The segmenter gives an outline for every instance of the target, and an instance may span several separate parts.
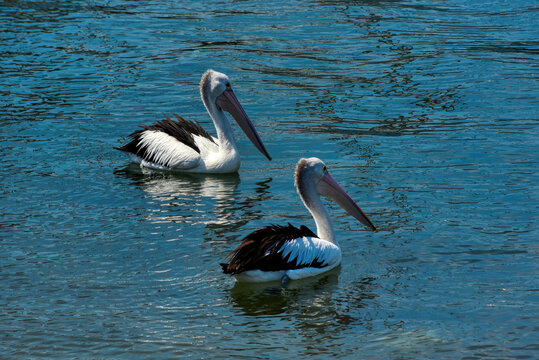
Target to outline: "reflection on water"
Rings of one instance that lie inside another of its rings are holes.
[[[146,169],[132,163],[122,169],[114,170],[115,175],[131,180],[133,184],[137,186],[155,198],[163,201],[177,199],[190,199],[201,197],[214,199],[217,203],[232,198],[240,182],[240,178],[237,173],[231,174],[199,174],[166,172],[162,172]]]
[[[381,313],[376,313],[377,284],[375,278],[362,278],[342,288],[339,287],[340,266],[330,272],[318,277],[292,281],[283,287],[278,283],[260,284],[236,283],[230,291],[230,298],[234,312],[238,311],[252,319],[245,320],[249,326],[253,326],[257,322],[263,319],[272,318],[278,319],[287,330],[294,329],[300,337],[296,340],[302,342],[312,342],[320,336],[339,338],[341,342],[346,340],[338,334],[347,332],[351,337],[359,328],[371,331],[377,327]],[[333,345],[322,341],[315,344],[311,350],[311,355],[330,354],[335,354],[339,352]]]
[[[148,215],[147,220],[154,222],[179,222],[196,223],[201,220],[205,224],[228,226],[233,222],[237,222],[237,217],[233,209],[238,208],[237,189],[240,183],[240,178],[238,174],[211,175],[162,172],[146,169],[134,164],[130,164],[125,168],[115,171],[115,175],[129,179],[145,193],[150,205],[155,203],[158,207],[150,206],[155,209]],[[210,217],[205,215],[208,200],[212,201],[213,209],[211,209],[214,216]]]
[[[376,294],[376,282],[374,278],[364,278],[349,285],[341,295],[342,299],[334,295],[338,290],[338,286],[340,267],[339,267],[321,276],[293,281],[282,287],[278,282],[262,284],[236,283],[230,291],[230,295],[234,308],[240,309],[245,315],[257,317],[281,315],[290,319],[298,329],[305,332],[330,333],[336,329],[359,325],[369,329],[374,328],[371,323],[374,319],[368,313],[362,313],[361,309],[366,306],[371,306],[375,304]]]
[[[270,185],[272,181],[272,177],[256,182],[254,188],[254,194],[250,195],[245,195],[230,206],[222,209],[223,212],[231,211],[234,212],[239,212],[236,223],[227,225],[223,224],[215,223],[210,224],[209,226],[216,234],[225,236],[226,234],[239,229],[246,224],[245,218],[254,219],[264,219],[264,212],[266,209],[263,205],[265,201],[273,199],[273,197],[270,192]]]
[[[200,174],[165,172],[161,172],[143,168],[135,164],[130,164],[126,167],[113,171],[115,175],[129,180],[146,194],[146,198],[151,209],[146,219],[152,222],[159,223],[175,222],[193,224],[201,223],[211,232],[212,236],[224,236],[229,235],[239,229],[249,221],[245,219],[262,219],[264,215],[261,205],[264,201],[272,198],[270,191],[271,178],[263,179],[255,183],[253,194],[240,194],[237,189],[241,182],[240,174]],[[234,235],[232,239],[238,241]]]
[[[327,302],[322,299],[328,300],[331,296],[332,291],[337,285],[340,266],[323,276],[298,280],[289,282],[283,287],[279,282],[265,283],[252,283],[236,282],[234,286],[230,291],[231,299],[235,307],[240,309],[247,315],[253,316],[262,315],[275,315],[285,313],[297,315],[298,308],[315,303],[322,304]]]

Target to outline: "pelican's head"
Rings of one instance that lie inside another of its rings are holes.
[[[206,71],[202,77],[200,84],[200,90],[202,99],[208,108],[213,106],[219,111],[223,110],[231,114],[241,128],[258,150],[270,160],[271,158],[264,146],[258,134],[253,125],[234,93],[232,89],[231,83],[227,75],[210,69]]]
[[[377,230],[373,224],[354,201],[329,173],[325,164],[318,158],[313,157],[307,159],[303,158],[299,160],[296,168],[295,179],[296,186],[300,195],[308,208],[310,206],[309,202],[313,192],[319,195],[326,197],[335,202],[345,210],[350,215],[372,230]]]

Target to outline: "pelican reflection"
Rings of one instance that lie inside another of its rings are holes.
[[[373,313],[383,316],[390,316],[379,312],[379,306],[376,301],[376,278],[365,278],[355,282],[343,284],[339,282],[340,266],[318,277],[306,278],[287,283],[283,288],[278,281],[274,283],[247,283],[237,282],[230,292],[231,303],[232,309],[254,318],[256,322],[262,316],[279,316],[297,329],[299,335],[307,340],[312,339],[313,334],[330,334],[360,326],[370,330],[374,327],[373,323],[379,320]]]
[[[193,223],[229,223],[235,217],[227,209],[235,207],[237,190],[240,180],[238,173],[217,175],[182,173],[168,173],[158,172],[131,164],[114,172],[117,176],[129,179],[147,195],[145,197],[150,205],[147,209],[149,213],[148,220],[155,222],[173,221]]]
[[[297,313],[299,309],[305,306],[316,304],[322,304],[331,298],[338,284],[338,278],[340,271],[340,266],[333,269],[321,276],[301,279],[296,281],[287,283],[284,287],[279,281],[262,283],[250,283],[236,282],[234,286],[230,291],[230,296],[234,307],[240,309],[247,315],[275,315],[285,313]]]
[[[203,224],[211,233],[203,235],[205,240],[230,237],[236,239],[235,231],[253,219],[261,219],[264,215],[261,206],[265,200],[271,199],[270,186],[272,178],[263,178],[255,182],[253,189],[238,188],[241,182],[240,177],[237,173],[227,174],[204,174],[169,172],[156,171],[141,167],[135,164],[130,164],[113,172],[116,176],[130,180],[134,185],[146,194],[144,198],[147,203],[144,209],[147,220],[154,222],[176,222],[192,224]]]

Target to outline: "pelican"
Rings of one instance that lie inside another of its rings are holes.
[[[342,256],[340,247],[335,238],[333,228],[327,211],[319,196],[324,196],[334,201],[339,205],[350,215],[372,230],[376,230],[374,225],[346,192],[333,178],[329,173],[324,163],[318,158],[299,159],[295,173],[295,186],[305,206],[313,216],[317,229],[317,235],[305,226],[297,228],[289,224],[285,226],[272,225],[255,231],[246,236],[241,243],[227,258],[228,262],[221,264],[224,273],[232,275],[239,281],[252,282],[259,282],[280,280],[283,284],[288,281],[317,275],[329,271],[340,264]]]
[[[142,130],[137,130],[128,136],[133,140],[127,144],[117,148],[127,154],[133,162],[140,164],[140,166],[152,169],[202,173],[230,173],[237,172],[240,166],[240,157],[230,123],[223,111],[230,113],[257,149],[270,160],[271,159],[252,123],[233,92],[230,81],[227,75],[210,69],[205,72],[200,83],[200,91],[202,100],[216,128],[217,138],[213,137],[201,127],[199,123],[187,121],[177,115],[173,114],[177,121],[171,120],[166,114],[164,119],[149,126],[141,125]]]

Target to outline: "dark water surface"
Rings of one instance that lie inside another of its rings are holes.
[[[126,1],[90,2],[0,1],[0,160],[2,164],[0,202],[0,358],[167,358],[328,359],[507,358],[534,359],[539,352],[538,210],[539,8],[536,1],[235,1],[206,2]],[[291,283],[286,289],[270,285],[240,286],[220,272],[219,262],[251,231],[273,222],[314,225],[293,188],[293,169],[300,156],[319,156],[380,229],[371,233],[336,206],[329,205],[344,255],[341,267],[324,276]],[[113,148],[138,125],[161,119],[161,113],[177,112],[215,132],[200,100],[197,84],[207,67],[227,73],[274,160],[268,163],[235,126],[243,162],[238,176],[175,175],[143,172]]]

